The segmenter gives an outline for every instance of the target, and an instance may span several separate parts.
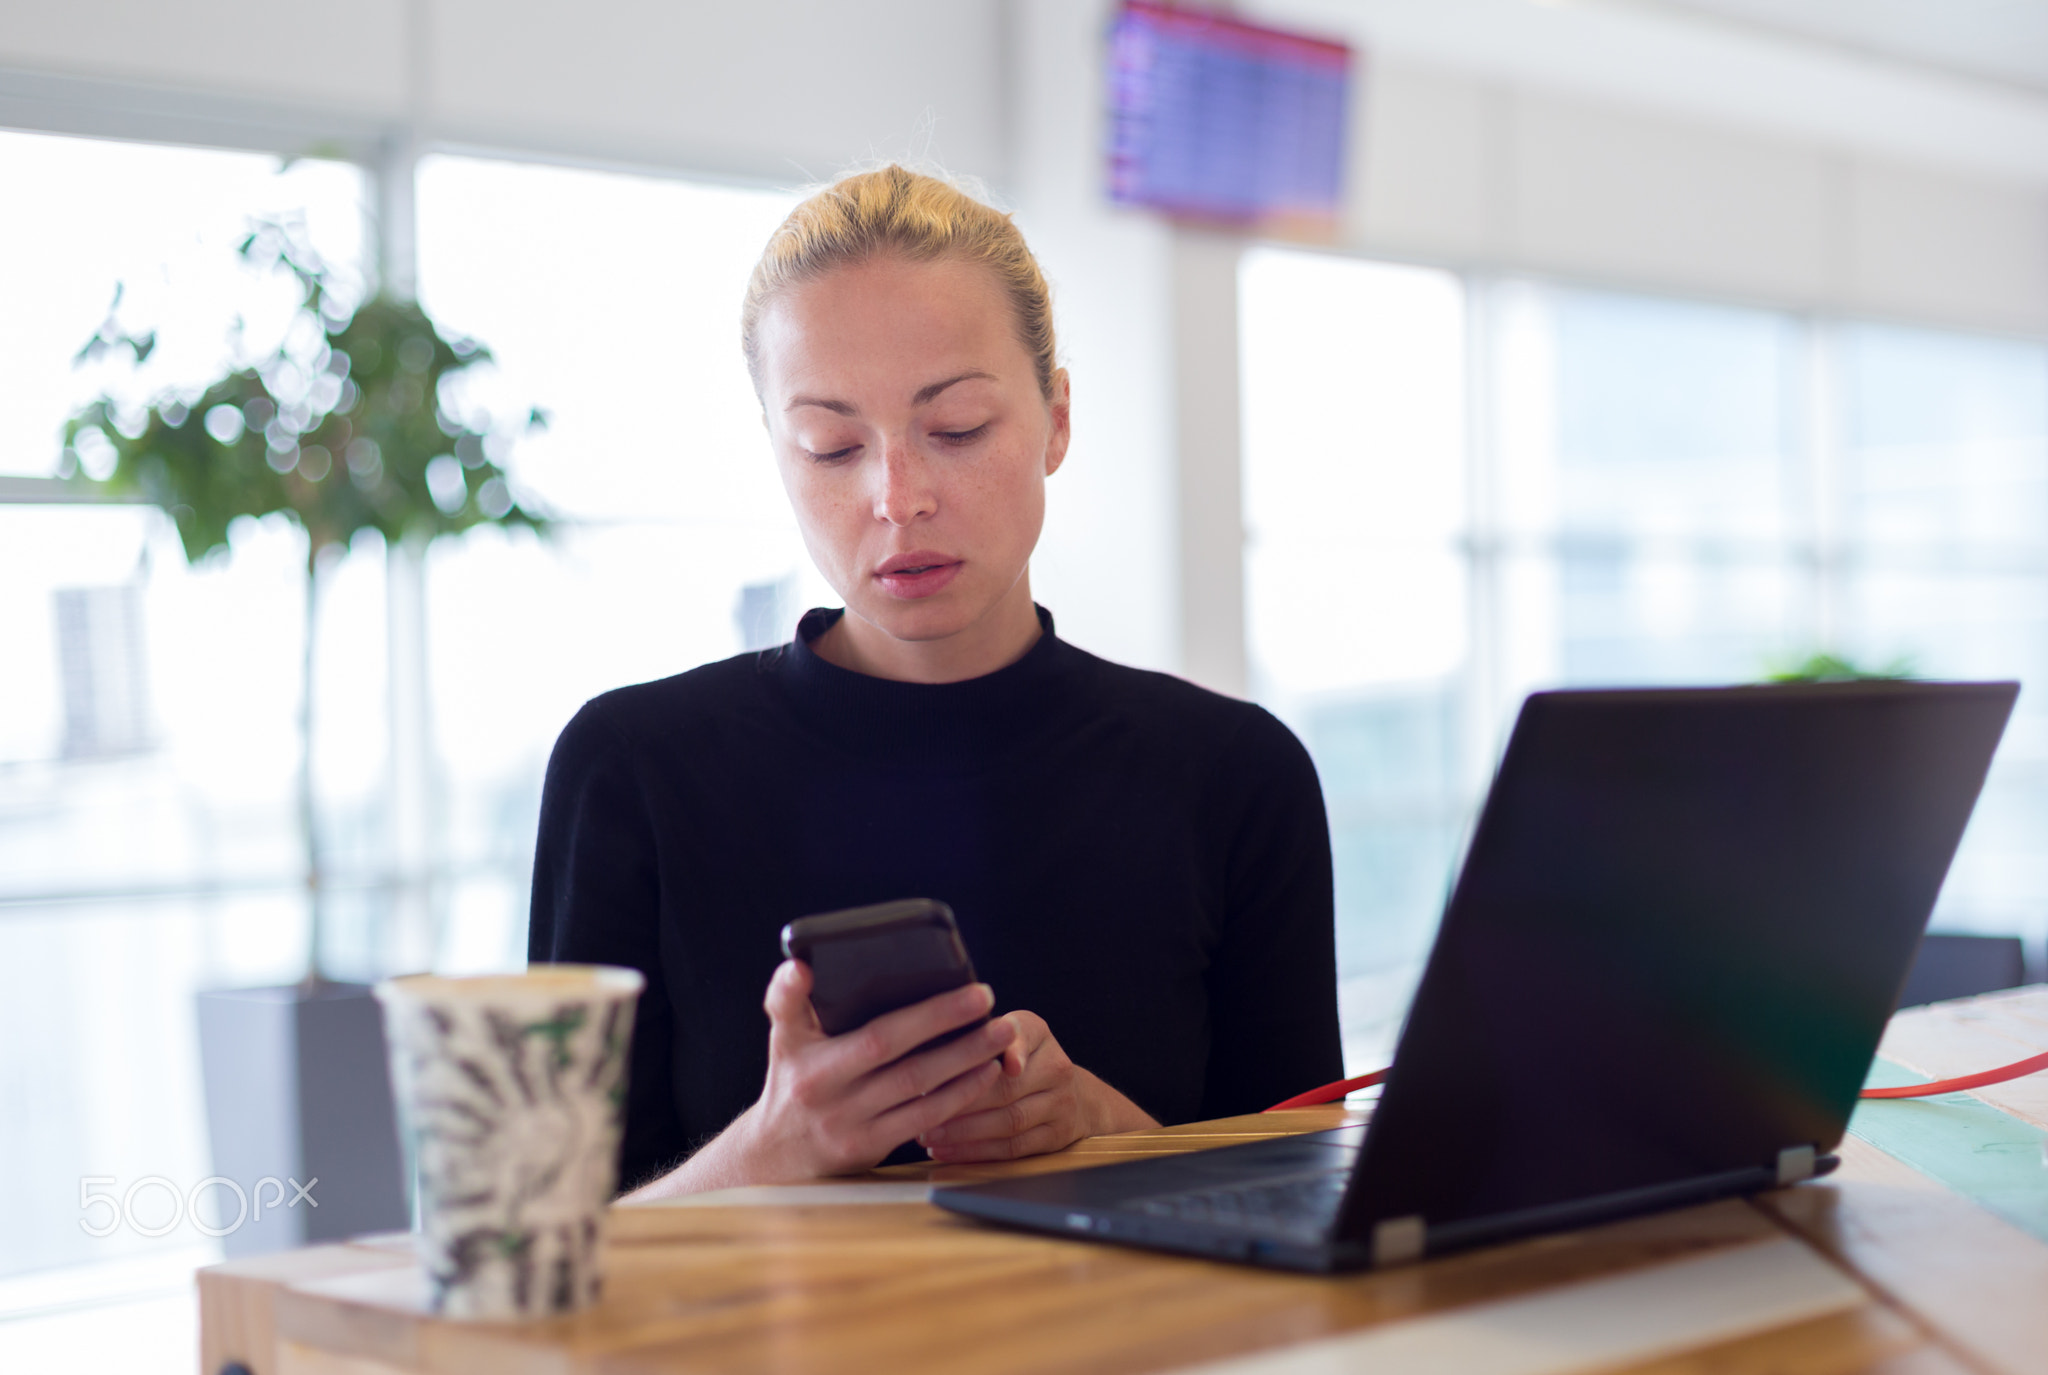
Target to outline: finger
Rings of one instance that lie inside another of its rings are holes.
[[[986,1016],[993,1006],[993,991],[985,984],[970,984],[877,1017],[862,1027],[834,1039],[833,1054],[843,1072],[854,1076],[893,1062],[925,1042]]]
[[[1001,1061],[1004,1077],[1014,1080],[1023,1075],[1035,1045],[1031,1044],[1028,1037],[1029,1028],[1017,1013],[1010,1013],[1001,1019],[1016,1028],[1018,1033],[1015,1040],[1004,1050]]]
[[[959,1113],[957,1117],[1004,1107],[1028,1096],[1059,1087],[1048,1075],[1028,1067],[1026,1073],[1013,1078],[1006,1069],[981,1097]],[[1043,1069],[1042,1058],[1028,1064]]]
[[[997,1063],[992,1057],[977,1064],[969,1070],[920,1097],[904,1103],[874,1119],[879,1135],[886,1138],[889,1146],[914,1139],[931,1127],[951,1117],[975,1099],[1000,1077]]]
[[[1024,1076],[1032,1062],[1047,1045],[1057,1045],[1044,1018],[1026,1010],[1018,1010],[1006,1014],[1006,1019],[1016,1024],[1019,1033],[1014,1051],[1006,1057],[1005,1074],[1013,1078]]]
[[[1010,1102],[1030,1091],[1032,1087],[1029,1079],[1013,1079],[1000,1072],[980,1097],[964,1107],[956,1116],[960,1116],[1001,1106]],[[1002,1061],[999,1057],[995,1062],[1001,1069]]]
[[[940,1145],[927,1151],[935,1162],[949,1164],[1008,1160],[1047,1153],[1065,1148],[1080,1138],[1069,1125],[1059,1120],[1040,1124],[1018,1136],[971,1142]]]
[[[903,1103],[923,1096],[985,1062],[995,1063],[1015,1030],[1001,1021],[986,1024],[947,1044],[901,1058],[870,1072],[856,1088],[853,1106],[865,1115],[878,1116]]]
[[[1051,1089],[1025,1094],[1011,1102],[977,1110],[967,1111],[925,1132],[919,1140],[927,1147],[995,1139],[1020,1135],[1052,1118],[1057,1110],[1061,1096]]]
[[[813,980],[808,966],[797,960],[785,960],[775,970],[764,997],[764,1008],[771,1021],[771,1048],[779,1041],[801,1043],[822,1038],[823,1034],[809,1000]]]

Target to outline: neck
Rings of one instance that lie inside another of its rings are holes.
[[[813,652],[833,665],[866,675],[896,681],[932,684],[959,682],[991,674],[1021,659],[1043,634],[1025,574],[987,613],[953,634],[935,640],[903,640],[858,617],[850,608],[832,627],[810,644]]]

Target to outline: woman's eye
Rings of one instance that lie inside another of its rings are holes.
[[[973,442],[983,436],[989,425],[985,423],[972,429],[953,431],[937,431],[935,437],[949,444],[962,445]]]
[[[830,464],[840,462],[850,457],[858,451],[859,445],[854,445],[827,452],[806,451],[812,461],[822,464]]]

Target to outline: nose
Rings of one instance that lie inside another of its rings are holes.
[[[927,463],[911,444],[900,438],[885,439],[877,473],[873,512],[877,520],[893,525],[905,526],[935,513],[938,505],[936,493],[932,487]]]

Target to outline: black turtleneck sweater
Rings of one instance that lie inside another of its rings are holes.
[[[536,850],[529,942],[531,960],[629,965],[647,977],[634,1034],[621,1181],[633,1186],[675,1164],[756,1100],[765,1076],[767,1026],[761,1003],[786,921],[808,914],[905,897],[937,897],[953,907],[975,965],[1004,1010],[1039,1013],[1068,1054],[1165,1124],[1253,1111],[1342,1074],[1336,1009],[1331,863],[1326,820],[1314,767],[1293,734],[1263,709],[1160,674],[1110,664],[1058,639],[1043,608],[1044,634],[1018,662],[981,678],[939,686],[887,681],[829,665],[808,647],[842,612],[808,612],[793,643],[596,697],[563,730],[548,767]]]

